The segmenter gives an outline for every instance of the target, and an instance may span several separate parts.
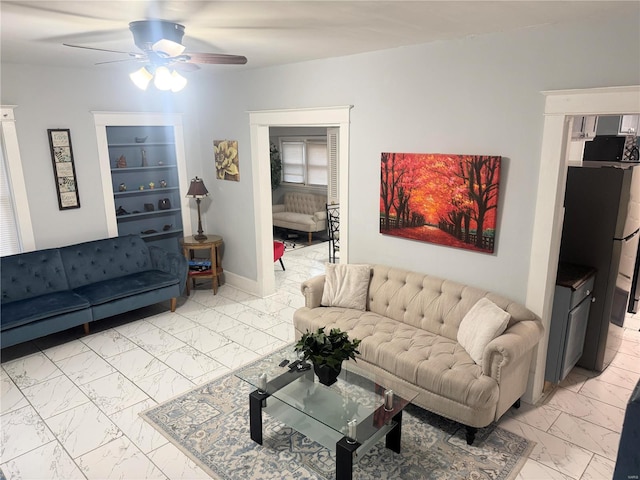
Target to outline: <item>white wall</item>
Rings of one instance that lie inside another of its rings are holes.
[[[350,261],[391,264],[458,280],[499,292],[521,302],[525,301],[543,122],[543,90],[636,84],[640,81],[640,51],[636,18],[600,18],[596,23],[557,27],[550,26],[506,34],[498,34],[265,69],[225,73],[219,84],[225,93],[225,108],[219,112],[236,112],[227,126],[244,145],[248,140],[247,118],[237,112],[278,108],[295,108],[352,104],[351,118],[350,173]],[[379,163],[381,151],[488,154],[504,156],[496,250],[493,255],[483,254],[384,236],[378,230]]]
[[[91,111],[173,111],[184,112],[189,102],[188,94],[172,95],[151,91],[142,93],[127,78],[127,72],[93,67],[89,69],[75,69],[3,64],[1,103],[15,105],[16,128],[24,170],[36,245],[39,249],[75,243],[108,236],[93,116]],[[47,128],[70,128],[81,208],[59,211],[47,133]],[[184,115],[187,158],[200,158],[197,142],[199,131],[193,115]],[[190,176],[200,175],[198,168],[189,168]]]
[[[1,104],[17,104],[16,119],[38,249],[106,236],[106,222],[98,184],[99,176],[91,110],[122,111],[160,111],[167,109],[184,112],[188,176],[201,176],[212,194],[203,207],[205,230],[225,236],[224,270],[256,280],[255,238],[248,110],[295,108],[351,104],[350,188],[350,261],[391,264],[450,278],[497,291],[523,303],[525,298],[542,133],[543,90],[640,84],[640,45],[636,18],[600,18],[592,23],[534,28],[514,33],[504,33],[264,69],[238,70],[231,67],[204,68],[190,75],[187,90],[175,96],[142,93],[131,86],[125,72],[99,67],[77,70],[2,64]],[[490,255],[383,236],[378,233],[379,160],[381,151],[488,154],[504,156],[496,252]],[[62,212],[58,211],[46,132],[47,128],[71,128],[82,209]],[[218,138],[239,140],[240,182],[215,180],[211,143]]]

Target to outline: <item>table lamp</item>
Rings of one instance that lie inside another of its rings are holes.
[[[201,215],[200,208],[201,199],[209,194],[209,193],[204,184],[202,179],[201,179],[196,176],[193,180],[192,178],[186,197],[196,198],[198,213],[198,234],[193,236],[195,240],[206,240],[207,236],[203,234],[201,219]]]

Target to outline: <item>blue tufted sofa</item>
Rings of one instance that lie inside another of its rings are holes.
[[[170,299],[171,311],[175,311],[177,299],[186,284],[188,263],[184,256],[147,245],[139,236],[132,235],[87,242],[69,246],[35,251],[1,258],[1,278],[0,343],[3,348],[83,324],[87,334],[90,322]]]

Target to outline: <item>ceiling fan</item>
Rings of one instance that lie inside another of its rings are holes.
[[[130,75],[131,80],[141,89],[145,90],[153,78],[154,84],[159,90],[180,91],[188,81],[177,71],[188,72],[200,69],[199,64],[232,64],[241,65],[247,63],[247,58],[243,56],[226,54],[185,52],[185,47],[182,43],[185,27],[180,24],[163,20],[142,20],[129,23],[129,28],[133,35],[134,41],[140,52],[127,52],[68,44],[62,44],[69,47],[126,54],[130,58],[96,63],[101,64],[124,62],[142,62],[144,66]]]

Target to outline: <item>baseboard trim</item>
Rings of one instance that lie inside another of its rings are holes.
[[[228,271],[224,271],[223,275],[225,280],[225,283],[236,288],[245,292],[250,293],[254,295],[259,296],[259,289],[258,282],[236,274]]]

